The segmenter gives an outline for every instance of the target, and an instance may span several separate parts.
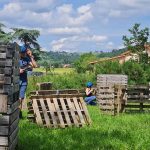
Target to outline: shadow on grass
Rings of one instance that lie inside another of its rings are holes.
[[[20,126],[19,141],[18,150],[70,150],[78,149],[89,150],[95,150],[102,149],[106,150],[107,149],[109,150],[126,149],[127,145],[126,143],[130,141],[131,141],[131,137],[130,133],[122,132],[123,131],[117,129],[109,131],[103,129],[88,127],[79,128],[73,127],[75,128],[57,129],[53,129],[43,128],[36,125],[28,122],[26,120],[22,120],[24,121],[21,121]]]

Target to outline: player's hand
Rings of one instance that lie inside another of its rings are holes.
[[[24,69],[20,69],[20,74],[24,72]]]

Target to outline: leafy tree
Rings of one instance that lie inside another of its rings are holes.
[[[12,40],[12,33],[10,32],[7,33],[2,29],[7,26],[3,25],[5,24],[0,23],[0,42],[5,43],[7,43]]]
[[[113,61],[115,62],[109,61],[107,62],[103,62],[96,65],[95,73],[96,75],[99,74],[121,74],[122,72],[122,67],[119,63],[118,61]]]
[[[93,71],[93,67],[90,65],[88,64],[92,61],[95,61],[97,59],[95,55],[90,52],[91,53],[86,53],[81,55],[79,59],[76,61],[75,60],[74,66],[77,72],[80,73],[85,73],[87,71]]]
[[[142,64],[140,64],[136,62],[132,61],[127,61],[129,62],[125,62],[122,67],[123,71],[124,74],[128,75],[129,80],[132,84],[133,83],[139,84],[146,83],[146,79],[144,70]]]
[[[127,47],[128,47],[129,51],[130,49],[132,53],[133,52],[139,54],[140,62],[148,62],[148,60],[144,60],[147,58],[145,57],[143,57],[143,52],[145,49],[144,44],[148,41],[149,33],[149,28],[140,29],[140,24],[137,24],[137,23],[130,29],[129,30],[129,31],[131,35],[131,37],[123,36],[124,45]]]
[[[18,39],[25,43],[25,44],[30,43],[35,49],[39,50],[40,49],[40,45],[38,44],[37,39],[40,35],[40,32],[37,30],[30,30],[18,28],[12,28],[14,32],[13,37],[14,39]]]

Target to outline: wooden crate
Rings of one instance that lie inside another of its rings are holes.
[[[30,98],[29,115],[30,113],[29,117],[31,120],[36,122],[37,124],[42,125],[48,127],[56,128],[58,127],[65,128],[65,127],[78,126],[76,127],[82,126],[86,124],[90,124],[91,122],[91,120],[85,103],[83,99],[84,98],[79,95],[69,95],[64,94],[66,95],[43,95],[31,96]]]
[[[52,83],[50,82],[45,82],[41,83],[37,83],[37,86],[39,90],[51,90],[52,88]]]
[[[125,107],[126,107],[125,111],[128,112],[150,112],[150,99],[149,101],[150,95],[149,86],[143,85],[130,85],[132,86],[128,86],[127,95],[127,103]]]

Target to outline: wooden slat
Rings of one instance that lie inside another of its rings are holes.
[[[79,123],[76,117],[75,113],[74,109],[75,110],[72,105],[71,100],[70,102],[70,98],[66,98],[69,109],[74,123],[76,126],[79,126]]]
[[[78,114],[79,116],[80,121],[82,124],[86,124],[85,123],[83,116],[79,107],[78,102],[76,97],[74,97],[73,100],[74,103]]]
[[[33,99],[33,106],[34,112],[36,116],[36,122],[41,125],[43,124],[41,116],[39,110],[38,106],[37,101],[36,99]]]
[[[82,105],[85,115],[86,119],[87,119],[87,123],[90,124],[92,122],[89,114],[85,103],[82,96],[81,98],[80,96],[80,101]]]
[[[6,113],[7,111],[7,103],[8,99],[7,101],[7,95],[0,95],[0,113]]]
[[[53,126],[56,127],[57,127],[57,121],[54,113],[55,111],[55,109],[52,105],[50,101],[50,98],[45,99],[47,100],[48,107],[50,111],[50,114],[52,118]]]
[[[60,123],[60,127],[64,128],[65,126],[64,121],[62,117],[62,114],[60,113],[60,109],[57,102],[57,98],[53,98],[54,103],[58,116]]]
[[[47,110],[45,105],[43,99],[40,99],[41,107],[42,107],[42,111],[44,116],[44,121],[45,119],[46,125],[47,127],[52,126],[50,124],[50,120],[48,114],[47,115]]]
[[[71,123],[68,113],[66,106],[64,102],[64,99],[62,98],[60,98],[60,102],[64,112],[67,123],[68,126],[71,126]]]

